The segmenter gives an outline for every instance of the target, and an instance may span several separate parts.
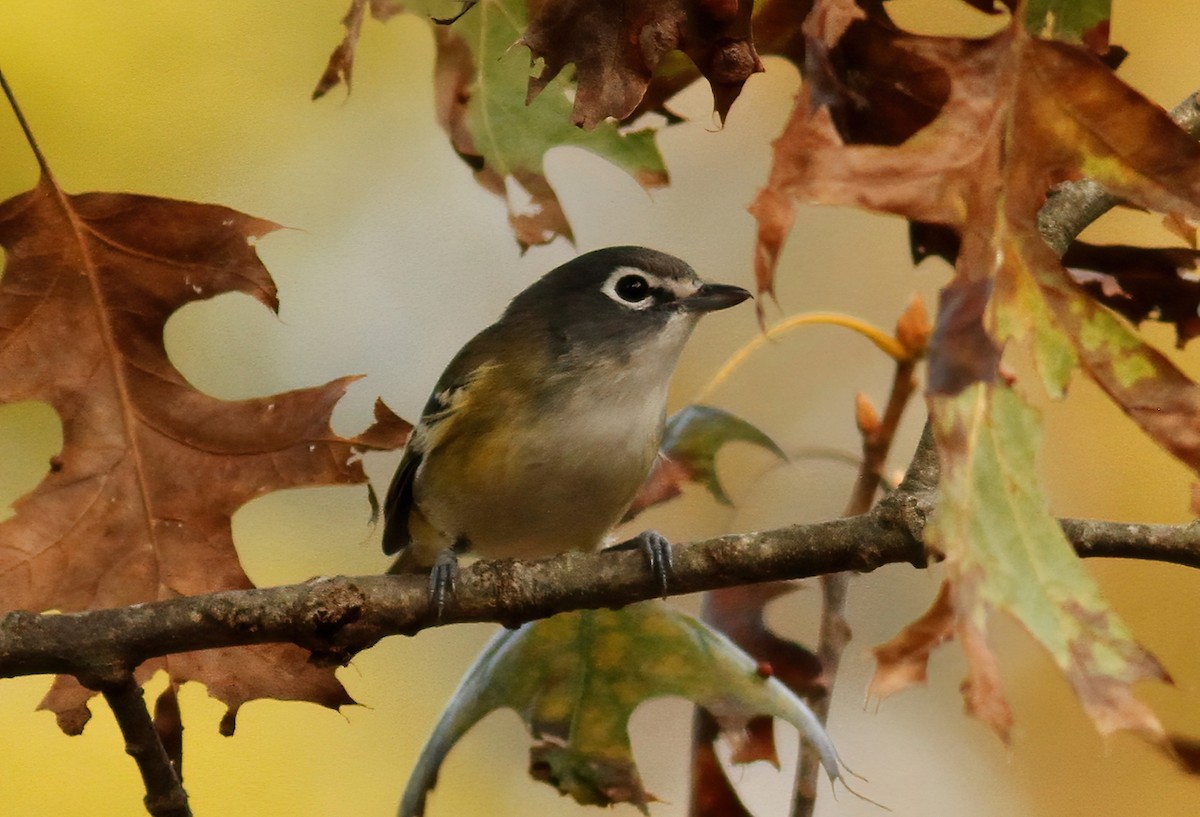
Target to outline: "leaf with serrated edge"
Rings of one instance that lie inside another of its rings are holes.
[[[541,66],[529,80],[529,97],[534,99],[567,64],[574,64],[577,83],[573,112],[574,123],[590,129],[610,117],[625,119],[641,104],[654,74],[675,52],[682,51],[709,81],[716,111],[722,121],[748,78],[763,69],[751,37],[752,0],[730,0],[716,3],[705,0],[626,0],[620,3],[595,3],[588,0],[529,0],[530,24],[521,39]],[[679,71],[676,65],[667,65],[668,70]]]
[[[69,196],[46,175],[36,188],[0,204],[0,242],[8,252],[0,289],[0,404],[39,399],[50,404],[63,421],[63,448],[39,486],[13,503],[14,516],[0,524],[0,596],[6,609],[74,611],[110,607],[252,586],[237,560],[230,529],[232,512],[253,498],[284,488],[365,482],[357,453],[365,447],[394,447],[404,442],[405,423],[361,441],[339,437],[328,426],[331,412],[351,379],[247,401],[222,401],[195,390],[172,365],[163,346],[163,326],[181,306],[227,292],[244,292],[275,310],[276,290],[252,243],[276,226],[224,207],[128,194],[96,193]],[[352,702],[330,669],[313,666],[306,651],[294,645],[264,645],[181,654],[146,662],[136,670],[139,681],[164,668],[175,683],[197,679],[229,707],[228,727],[239,705],[256,697],[311,700],[333,708]],[[89,717],[86,702],[94,694],[72,678],[60,678],[44,701],[66,731],[79,732]]]
[[[999,340],[1030,345],[1051,393],[1062,392],[1071,355],[1062,339],[1063,311],[1048,301],[1059,298],[1066,309],[1087,309],[1091,299],[1074,284],[1039,236],[1036,217],[1048,189],[1062,180],[1089,174],[1119,195],[1149,209],[1200,218],[1200,147],[1177,127],[1161,109],[1130,88],[1081,48],[1030,37],[1015,18],[1010,26],[988,39],[969,40],[911,35],[865,15],[851,0],[824,0],[804,27],[821,52],[836,55],[843,38],[853,42],[854,53],[883,54],[890,80],[937,104],[933,120],[900,142],[883,141],[858,120],[844,118],[848,102],[833,76],[810,72],[792,118],[777,145],[771,180],[752,208],[761,223],[757,268],[760,289],[771,290],[774,266],[792,215],[791,198],[867,207],[953,228],[962,239],[954,280],[944,295],[930,357],[931,391],[951,393],[975,381],[995,379]],[[1200,468],[1200,452],[1173,442],[1146,420],[1154,410],[1169,413],[1188,436],[1200,436],[1200,411],[1187,416],[1177,407],[1194,405],[1186,378],[1173,371],[1168,378],[1181,389],[1148,390],[1121,404],[1149,433],[1195,468]],[[1031,310],[1028,318],[998,314],[988,301],[993,290]],[[1000,337],[985,341],[982,324],[989,312]],[[1037,306],[1031,276],[1047,303]],[[858,70],[880,72],[886,67],[871,63]],[[1128,393],[1110,387],[1109,391],[1119,402]],[[1103,374],[1102,367],[1084,365],[1090,375]]]
[[[932,397],[933,425],[942,461],[939,504],[927,530],[929,545],[945,554],[958,620],[981,640],[970,645],[980,663],[994,661],[982,640],[988,611],[999,610],[1015,616],[1048,651],[1070,681],[1081,702],[1102,733],[1128,728],[1161,740],[1163,729],[1152,712],[1132,696],[1129,686],[1141,679],[1164,679],[1166,675],[1156,660],[1133,640],[1126,627],[1104,601],[1048,509],[1036,475],[1036,455],[1042,438],[1038,416],[1008,386],[975,384],[953,397]],[[972,673],[972,707],[1008,711],[999,689],[981,690]]]
[[[495,635],[466,675],[423,750],[406,787],[399,812],[404,817],[423,814],[426,797],[450,748],[478,721],[496,708],[509,707],[521,714],[536,742],[533,749],[533,772],[582,803],[631,802],[643,810],[651,798],[643,787],[630,750],[627,721],[637,705],[650,698],[672,695],[691,699],[715,715],[725,729],[740,729],[753,714],[771,714],[793,724],[817,750],[832,781],[841,779],[834,745],[806,705],[776,679],[757,673],[757,663],[723,636],[656,600],[616,610],[599,610],[564,613]]]
[[[668,178],[651,129],[625,133],[612,122],[601,123],[591,130],[582,130],[571,123],[571,79],[561,74],[534,99],[525,104],[529,79],[529,50],[515,45],[527,26],[527,12],[523,0],[481,0],[451,26],[436,26],[434,32],[438,51],[435,90],[439,118],[458,153],[475,169],[476,177],[485,188],[506,198],[513,227],[522,246],[546,243],[558,236],[572,237],[557,197],[543,172],[544,155],[555,146],[573,146],[585,149],[620,167],[644,187],[663,186]],[[408,10],[432,17],[444,4],[431,2],[405,3]],[[522,190],[529,198],[528,208],[516,204]]]

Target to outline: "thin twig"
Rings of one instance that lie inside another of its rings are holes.
[[[872,506],[881,484],[887,459],[904,410],[917,390],[916,366],[920,357],[919,353],[898,359],[887,404],[882,419],[868,424],[860,423],[863,439],[863,458],[853,491],[844,513],[847,517],[865,514]],[[851,638],[851,632],[845,613],[851,574],[847,571],[821,576],[822,610],[817,653],[821,668],[822,694],[809,700],[810,706],[822,724],[827,722],[834,688],[842,655]],[[801,741],[792,797],[792,817],[811,817],[816,807],[820,759],[808,743]]]
[[[190,817],[191,813],[186,794],[174,767],[160,739],[145,703],[143,691],[129,672],[116,680],[99,684],[100,690],[114,714],[125,741],[126,752],[136,761],[146,792],[144,803],[147,812],[154,817]]]
[[[765,329],[731,356],[693,399],[694,403],[703,403],[755,354],[771,343],[777,341],[799,329],[816,326],[837,326],[848,329],[869,340],[886,354],[898,360],[904,357],[907,351],[899,341],[886,332],[855,316],[831,312],[814,312],[793,315]]]

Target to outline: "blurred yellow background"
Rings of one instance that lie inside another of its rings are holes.
[[[167,348],[196,387],[226,399],[265,394],[363,372],[336,415],[339,432],[365,427],[376,394],[413,419],[449,356],[529,281],[577,251],[563,242],[519,254],[499,202],[478,188],[433,121],[432,42],[427,23],[409,16],[364,26],[353,88],[313,104],[308,96],[341,32],[345,0],[178,3],[8,0],[0,10],[0,61],[60,182],[70,191],[128,191],[224,204],[292,227],[259,244],[282,293],[279,320],[248,297],[229,295],[183,309],[167,326]],[[934,656],[930,685],[876,705],[862,700],[872,666],[867,650],[923,611],[937,589],[938,573],[896,566],[853,581],[849,614],[855,634],[837,691],[831,727],[843,758],[870,782],[858,786],[899,815],[1193,815],[1200,785],[1130,736],[1100,740],[1043,654],[1007,621],[993,627],[1018,721],[1011,748],[963,715],[957,689],[964,667],[954,645]],[[186,786],[200,815],[388,815],[435,716],[491,628],[472,625],[387,640],[340,674],[359,706],[338,714],[300,703],[256,702],[243,708],[236,737],[217,736],[220,708],[197,687],[184,688]],[[768,173],[771,141],[788,113],[798,78],[790,64],[768,59],[766,74],[752,78],[723,130],[714,125],[707,88],[690,88],[673,106],[691,119],[659,138],[675,184],[649,195],[601,159],[570,148],[551,153],[546,164],[583,249],[637,242],[679,254],[709,278],[750,286],[754,224],[744,209]],[[136,815],[141,812],[141,783],[102,704],[83,737],[67,738],[35,707],[48,682],[34,678],[0,683],[0,814]],[[1143,438],[1086,383],[1077,383],[1065,404],[1047,407],[1046,475],[1057,514],[1172,522],[1187,520],[1189,474]],[[796,452],[815,445],[855,451],[852,405],[857,390],[884,402],[891,366],[866,342],[835,329],[816,329],[775,344],[714,397]],[[842,310],[889,328],[912,291],[933,302],[948,270],[934,261],[912,270],[902,221],[847,210],[803,208],[781,264],[780,310]],[[384,569],[363,488],[279,492],[254,502],[234,517],[235,538],[248,573],[261,586]],[[851,468],[804,457],[783,468],[755,450],[734,450],[722,457],[723,476],[738,510],[720,508],[698,490],[637,520],[678,540],[835,515],[849,494]],[[1121,614],[1174,675],[1176,686],[1143,690],[1169,727],[1200,735],[1200,660],[1195,649],[1197,578],[1191,570],[1151,564],[1092,562],[1092,568]],[[430,815],[591,814],[525,776],[526,744],[515,715],[491,717],[452,753],[430,803]],[[1120,74],[1147,95],[1169,107],[1200,83],[1200,8],[1189,0],[1117,1],[1112,37],[1133,53]],[[634,747],[658,815],[684,815],[689,707],[678,700],[643,706],[633,721]],[[44,405],[0,407],[0,508],[36,484],[60,442],[57,420]],[[674,406],[684,405],[728,355],[757,332],[753,311],[745,307],[708,319],[685,354],[674,389]],[[12,196],[34,185],[37,169],[11,115],[0,111],[0,196]],[[792,775],[760,765],[733,773],[758,814],[784,814]],[[943,33],[982,23],[951,0],[896,0],[902,19]],[[1155,218],[1118,213],[1092,229],[1095,240],[1171,242]],[[816,587],[773,605],[772,623],[795,638],[815,633]],[[842,792],[821,804],[822,815],[879,815],[878,808]],[[398,455],[374,455],[366,465],[377,486],[386,486]],[[895,462],[901,467],[920,429],[919,408],[906,423]],[[781,729],[785,762],[794,757],[794,733]],[[1148,334],[1169,347],[1172,333],[1156,328]],[[1175,357],[1196,374],[1195,353]]]

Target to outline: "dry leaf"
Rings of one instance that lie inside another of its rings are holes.
[[[363,21],[368,8],[374,19],[384,22],[403,11],[404,7],[395,0],[353,0],[342,22],[346,30],[343,40],[333,51],[328,61],[327,65],[312,94],[312,99],[318,99],[338,85],[344,83],[348,94],[351,89],[353,68]]]
[[[871,649],[877,665],[867,691],[868,696],[882,699],[911,686],[926,683],[928,663],[932,651],[950,639],[953,635],[956,621],[951,597],[952,589],[948,582],[943,582],[936,599],[928,610],[889,641]]]
[[[0,242],[9,252],[0,288],[0,403],[42,399],[56,409],[63,425],[63,447],[43,481],[14,504],[15,515],[0,526],[0,594],[6,609],[70,611],[120,606],[252,585],[238,562],[230,532],[230,515],[251,499],[283,488],[365,482],[354,440],[338,437],[328,426],[331,411],[352,377],[318,387],[242,401],[221,401],[193,389],[167,359],[162,336],[164,323],[178,307],[226,292],[243,292],[276,309],[276,291],[252,244],[276,225],[223,207],[127,194],[66,195],[46,174],[36,188],[0,204]],[[351,701],[330,670],[309,665],[306,651],[291,645],[269,645],[183,654],[147,662],[137,670],[139,680],[165,668],[175,683],[198,679],[234,712],[244,701],[259,697],[311,700],[333,708]],[[71,678],[60,678],[44,702],[68,731],[79,731],[88,718],[86,702],[93,693]],[[391,435],[372,437],[373,446],[392,447],[403,441],[393,421]]]
[[[984,41],[927,37],[905,33],[847,0],[821,2],[805,26],[814,63],[788,128],[776,144],[776,160],[770,183],[752,207],[761,224],[757,268],[761,290],[772,291],[776,258],[792,218],[791,198],[863,206],[953,228],[962,238],[955,279],[944,294],[930,354],[932,391],[951,393],[970,383],[995,378],[999,341],[1016,336],[1046,348],[1082,340],[1072,332],[1065,340],[1047,316],[1054,298],[1043,291],[1040,310],[1010,307],[1006,300],[1021,291],[1014,279],[1028,275],[1041,290],[1068,288],[1072,282],[1039,237],[1035,218],[1049,187],[1088,172],[1118,194],[1148,208],[1194,216],[1200,212],[1200,150],[1157,106],[1141,97],[1080,48],[1033,39],[1016,23]],[[1078,360],[1130,413],[1150,395],[1130,395],[1094,355],[1081,354]],[[1163,442],[1174,430],[1159,433],[1149,412],[1135,418]],[[1044,373],[1052,392],[1061,389],[1065,366]],[[1138,350],[1144,369],[1161,368],[1152,351]],[[1176,406],[1157,403],[1154,410],[1185,422]],[[1179,395],[1188,408],[1200,408],[1197,396],[1184,389]],[[890,113],[899,107],[914,112],[901,120]],[[988,302],[998,278],[996,305]]]
[[[626,0],[622,2],[596,3],[583,0],[529,0],[529,25],[520,40],[542,64],[541,71],[529,79],[529,97],[532,101],[568,64],[574,64],[577,84],[572,121],[588,129],[609,118],[625,119],[639,106],[657,69],[676,50],[684,52],[711,84],[717,113],[723,120],[748,77],[763,70],[751,37],[752,0]]]
[[[1154,248],[1122,245],[1098,246],[1076,240],[1062,258],[1072,278],[1100,302],[1137,324],[1147,319],[1175,325],[1177,347],[1181,348],[1200,332],[1200,250],[1171,247]]]

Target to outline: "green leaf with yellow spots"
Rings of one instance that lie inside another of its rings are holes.
[[[968,387],[955,396],[932,397],[933,425],[942,463],[939,504],[927,530],[928,544],[945,555],[956,632],[961,636],[968,657],[969,679],[963,687],[969,709],[1005,737],[1012,721],[992,653],[986,642],[987,619],[992,610],[1010,613],[1047,649],[1073,686],[1080,701],[1103,734],[1129,728],[1161,741],[1162,728],[1152,711],[1133,697],[1129,686],[1141,679],[1166,679],[1161,666],[1134,639],[1106,602],[1050,513],[1037,476],[1036,456],[1041,440],[1040,418],[1010,387],[981,383]]]
[[[728,730],[740,729],[753,714],[779,717],[795,726],[816,749],[831,780],[840,780],[838,757],[830,739],[805,703],[724,636],[663,603],[654,600],[618,610],[592,610],[564,613],[496,634],[467,673],[425,747],[410,778],[399,810],[402,817],[420,815],[447,752],[473,725],[496,708],[512,708],[522,717],[532,734],[531,774],[584,804],[632,803],[642,810],[655,798],[645,790],[633,760],[627,723],[634,710],[646,699],[680,695],[706,708]]]

